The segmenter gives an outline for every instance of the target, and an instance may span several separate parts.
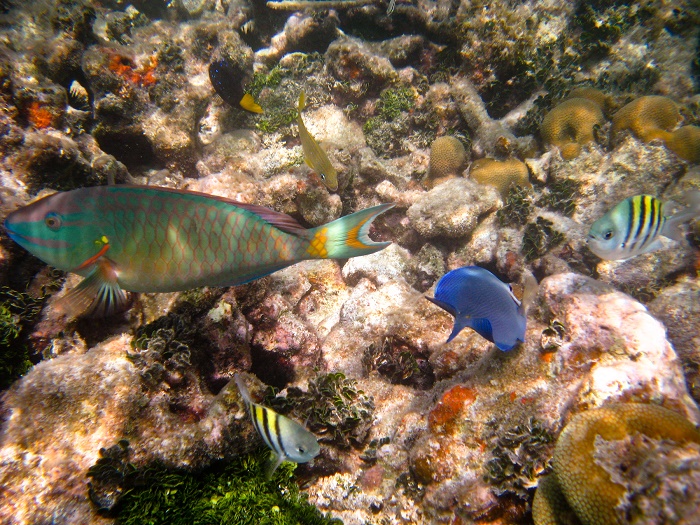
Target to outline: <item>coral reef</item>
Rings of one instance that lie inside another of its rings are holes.
[[[15,525],[46,523],[244,522],[240,505],[259,523],[432,524],[527,524],[538,476],[538,493],[547,491],[554,439],[574,415],[618,403],[661,404],[693,422],[699,422],[698,225],[690,225],[688,239],[625,261],[601,261],[586,247],[589,226],[624,198],[643,193],[676,202],[700,184],[698,157],[698,11],[693,2],[417,2],[241,2],[229,0],[117,1],[0,1],[0,218],[50,192],[93,185],[128,183],[198,191],[276,210],[309,228],[380,203],[396,205],[372,224],[369,236],[392,245],[368,257],[303,262],[241,286],[162,294],[135,294],[129,311],[103,320],[66,321],[55,305],[80,276],[54,272],[0,233],[0,389],[0,522]],[[596,444],[596,462],[626,495],[617,511],[629,523],[673,522],[698,504],[681,490],[697,487],[697,446],[638,434]],[[530,306],[524,343],[505,354],[469,329],[445,344],[454,319],[425,299],[445,272],[465,265],[480,265],[512,283],[515,296],[524,273],[536,275],[540,291]],[[321,453],[309,464],[284,466],[270,482],[261,478],[264,450],[248,418],[232,376],[242,374],[256,398],[304,423],[320,437]],[[338,171],[338,190],[332,194],[305,165],[295,119],[301,90],[309,103],[303,119]],[[225,103],[210,84],[209,65],[223,59],[235,62],[241,91],[252,95],[265,112],[256,115]],[[472,177],[462,177],[466,161],[473,160]],[[565,519],[557,494],[555,519]]]
[[[561,506],[561,501],[555,493],[558,488],[582,523],[624,523],[633,517],[639,519],[628,507],[639,503],[637,494],[627,492],[630,486],[634,486],[634,476],[625,471],[634,467],[644,469],[643,460],[634,457],[634,441],[625,445],[622,449],[611,449],[611,442],[619,442],[639,434],[649,439],[671,441],[681,445],[689,441],[700,445],[700,433],[693,424],[676,412],[659,406],[636,403],[622,403],[583,412],[572,419],[560,434],[554,451],[553,464],[555,482],[548,481],[538,499],[545,499],[533,504],[533,516],[536,524],[560,523],[551,510]],[[681,501],[667,500],[666,505],[683,507]],[[620,478],[630,480],[626,488]],[[695,512],[686,506],[686,512]],[[618,472],[609,471],[611,466]],[[546,501],[552,496],[553,502]],[[628,463],[622,468],[618,465]],[[673,513],[679,519],[684,519]]]

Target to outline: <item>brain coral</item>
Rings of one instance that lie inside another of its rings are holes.
[[[572,90],[566,98],[568,99],[579,98],[587,99],[593,102],[597,105],[604,111],[606,111],[610,109],[612,105],[612,97],[598,89],[591,87],[583,87]]]
[[[609,441],[618,441],[634,434],[642,434],[652,439],[665,439],[680,443],[687,442],[700,443],[700,433],[693,424],[677,413],[659,406],[636,403],[622,403],[584,412],[575,416],[562,432],[557,442],[553,460],[554,474],[542,483],[542,492],[538,489],[533,506],[533,518],[537,525],[559,524],[559,510],[563,505],[562,493],[570,507],[584,525],[606,525],[623,523],[615,510],[625,495],[625,487],[612,481],[610,475],[596,460],[597,438]]]
[[[545,143],[554,145],[560,149],[562,157],[566,160],[570,160],[578,156],[582,146],[594,140],[594,126],[603,124],[605,120],[600,105],[588,98],[574,97],[562,102],[545,115],[540,128],[541,135]]]
[[[680,128],[673,132],[666,142],[667,147],[673,151],[681,158],[687,161],[695,163],[700,162],[700,127],[689,125]]]
[[[612,129],[613,133],[626,129],[631,130],[634,135],[646,142],[659,138],[666,141],[670,138],[670,131],[677,125],[681,118],[679,109],[675,102],[668,97],[660,96],[644,96],[629,103],[616,112],[613,118]]]
[[[430,159],[427,185],[432,187],[442,182],[447,178],[454,176],[460,173],[464,167],[467,159],[467,155],[463,144],[456,138],[452,136],[443,136],[438,138],[431,144],[430,153]]]
[[[507,194],[509,189],[514,183],[517,187],[530,186],[529,177],[529,171],[526,165],[518,159],[509,159],[502,161],[489,158],[484,158],[473,161],[470,172],[471,178],[480,184],[487,184],[496,187],[504,198]]]

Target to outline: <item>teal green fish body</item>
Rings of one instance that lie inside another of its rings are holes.
[[[301,114],[305,106],[305,93],[302,91],[299,96],[298,109],[299,114],[297,119],[304,157],[306,163],[309,167],[317,172],[328,189],[335,192],[338,188],[337,173],[325,152],[309,132],[305,126],[302,119]]]
[[[314,458],[321,451],[315,436],[298,423],[268,408],[253,402],[245,384],[237,373],[234,378],[250,414],[252,422],[258,433],[266,444],[275,453],[275,460],[268,472],[269,477],[283,461],[290,461],[298,463],[305,463]]]
[[[10,214],[4,224],[10,237],[45,262],[61,270],[77,273],[86,277],[67,300],[78,310],[89,308],[96,295],[99,301],[90,308],[107,315],[125,302],[124,291],[143,292],[162,292],[179,291],[201,286],[228,286],[248,282],[305,259],[324,258],[343,258],[372,253],[385,247],[388,243],[374,243],[367,235],[372,220],[391,206],[385,205],[361,211],[316,228],[304,229],[291,217],[260,206],[249,205],[199,193],[151,187],[117,185],[79,189],[48,196]]]
[[[700,215],[700,191],[691,191],[686,195],[688,206],[672,215],[666,211],[667,205],[655,197],[648,195],[640,195],[627,198],[619,203],[591,226],[588,237],[588,243],[591,250],[602,259],[619,260],[630,258],[640,254],[654,251],[662,247],[659,237],[663,236],[680,241],[685,238],[681,226]]]

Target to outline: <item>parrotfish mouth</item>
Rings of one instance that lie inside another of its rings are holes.
[[[44,239],[39,237],[35,237],[23,235],[13,230],[8,223],[8,219],[4,219],[3,226],[7,233],[8,237],[18,244],[23,245],[29,244],[49,248],[62,249],[69,248],[71,244],[66,241],[58,240]]]

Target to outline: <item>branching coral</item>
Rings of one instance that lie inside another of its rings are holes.
[[[504,198],[508,193],[509,189],[514,185],[520,187],[531,187],[529,180],[529,171],[526,165],[518,159],[509,159],[501,161],[489,158],[484,158],[473,161],[470,171],[470,177],[480,184],[487,184],[496,187]]]
[[[544,118],[541,125],[541,135],[545,143],[554,145],[560,149],[562,157],[566,160],[570,160],[578,156],[581,150],[581,146],[594,141],[594,126],[601,126],[605,121],[601,107],[595,102],[588,98],[581,98],[577,97],[565,100],[551,110]]]
[[[554,474],[543,484],[544,490],[538,490],[533,505],[533,517],[537,525],[559,524],[559,514],[555,509],[562,507],[563,501],[559,493],[563,494],[568,504],[584,525],[601,524],[618,524],[623,522],[618,512],[618,507],[625,495],[625,488],[620,484],[613,482],[608,472],[602,467],[597,459],[597,449],[602,442],[619,441],[639,433],[649,438],[669,440],[679,443],[691,442],[700,443],[700,432],[693,424],[677,413],[659,406],[636,403],[622,403],[584,412],[575,416],[562,432],[557,442],[553,460]]]

